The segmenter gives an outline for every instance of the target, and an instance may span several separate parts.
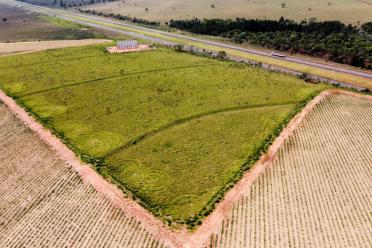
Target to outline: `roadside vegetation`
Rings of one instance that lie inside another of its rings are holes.
[[[306,83],[296,78],[282,74],[267,72],[261,69],[231,62],[221,61],[174,51],[159,47],[152,51],[124,54],[106,54],[103,45],[53,50],[38,53],[5,57],[0,62],[0,87],[13,97],[72,148],[85,161],[92,163],[98,171],[118,185],[156,215],[169,223],[186,224],[190,227],[200,224],[203,218],[212,211],[216,203],[222,199],[225,193],[259,157],[293,115],[312,97],[328,86]]]
[[[234,20],[228,19],[212,19],[172,20],[168,23],[170,27],[198,34],[226,37],[237,43],[247,42],[251,44],[258,45],[277,50],[308,55],[339,63],[342,63],[367,69],[372,69],[372,38],[371,23],[365,23],[359,28],[344,24],[338,21],[333,21],[317,22],[313,20],[298,22],[282,18],[277,21],[269,20],[258,20],[239,18]]]

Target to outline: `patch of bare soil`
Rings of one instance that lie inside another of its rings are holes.
[[[0,43],[0,55],[6,55],[18,53],[31,52],[53,49],[78,46],[83,46],[95,44],[104,43],[110,42],[110,40],[102,39],[86,39],[84,40],[67,40],[45,41],[29,42],[7,43]]]

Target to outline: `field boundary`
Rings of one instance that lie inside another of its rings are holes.
[[[45,128],[32,117],[10,97],[0,90],[0,101],[4,103],[18,119],[35,133],[57,153],[60,158],[69,163],[82,179],[84,183],[90,184],[99,192],[111,201],[116,207],[120,209],[126,214],[133,217],[141,222],[148,231],[153,234],[156,239],[164,241],[165,244],[171,247],[188,247],[192,248],[201,247],[208,242],[210,235],[216,231],[231,209],[234,203],[240,199],[250,188],[252,184],[266,169],[270,167],[278,151],[282,145],[293,132],[298,128],[315,106],[327,97],[333,94],[342,94],[364,98],[372,101],[372,96],[336,89],[330,89],[322,92],[307,104],[289,123],[282,131],[269,148],[269,149],[251,169],[244,174],[242,179],[231,189],[227,192],[223,200],[218,204],[214,210],[203,222],[203,223],[195,232],[191,233],[186,230],[176,231],[172,231],[163,223],[148,211],[142,207],[136,202],[125,197],[122,191],[114,185],[108,182],[91,167],[87,164],[82,162],[64,143]]]

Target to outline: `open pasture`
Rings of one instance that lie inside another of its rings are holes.
[[[139,198],[141,203],[157,215],[168,221],[187,222],[197,221],[196,215],[202,213],[206,215],[211,211],[213,201],[221,199],[221,191],[230,187],[245,163],[245,169],[249,168],[253,158],[295,110],[297,105],[326,87],[322,85],[307,84],[296,78],[230,62],[224,62],[173,51],[158,47],[152,51],[123,54],[106,54],[103,45],[80,48],[69,48],[3,58],[0,63],[0,87],[36,116],[45,125],[50,128],[86,161],[93,162],[104,176]]]
[[[339,20],[346,23],[356,24],[371,21],[372,1],[368,0],[361,1],[355,0],[329,0],[331,1],[315,0],[310,1],[302,0],[217,0],[212,1],[208,0],[192,0],[188,1],[176,0],[170,0],[166,1],[160,0],[127,0],[86,6],[83,8],[113,13],[117,13],[128,16],[140,18],[147,20],[163,22],[163,24],[171,19],[191,19],[195,17],[202,18],[234,18],[239,17],[265,19],[278,19],[282,16],[299,21],[315,17],[319,20]]]
[[[372,243],[371,235],[372,209],[371,195],[372,179],[371,167],[372,163],[372,98],[368,99],[342,94],[335,94],[329,96],[317,105],[280,149],[272,164],[253,184],[242,198],[236,202],[217,233],[211,236],[209,243],[206,247],[349,247],[370,247]]]

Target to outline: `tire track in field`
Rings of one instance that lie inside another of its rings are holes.
[[[101,157],[103,160],[123,150],[125,150],[132,146],[136,145],[141,142],[164,131],[193,120],[217,114],[232,112],[250,109],[262,108],[267,107],[280,107],[292,105],[298,103],[295,101],[289,101],[284,103],[278,104],[268,104],[248,105],[236,106],[209,111],[182,118],[172,121],[156,129],[148,131],[126,143],[114,149]]]
[[[185,69],[201,67],[216,66],[221,66],[218,64],[197,64],[199,65],[184,66],[165,68],[149,70],[133,72],[130,73],[111,76],[104,77],[91,80],[88,80],[70,84],[57,86],[55,87],[50,88],[32,92],[24,94],[22,94],[18,96],[13,96],[16,98],[20,98],[29,96],[42,93],[48,92],[65,88],[91,83],[96,83],[111,79],[122,78],[130,77],[131,76],[135,75],[148,74],[158,72],[177,70],[181,69]]]

